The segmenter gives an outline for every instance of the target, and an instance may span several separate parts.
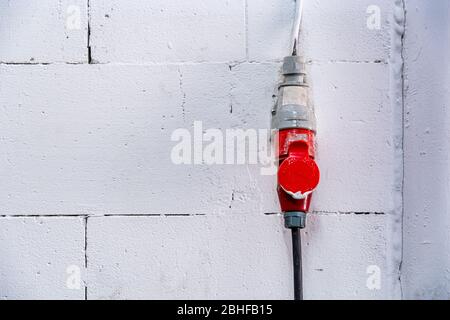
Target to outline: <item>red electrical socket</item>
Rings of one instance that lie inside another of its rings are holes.
[[[314,131],[303,129],[286,129],[278,131],[278,157],[279,161],[278,180],[278,194],[282,212],[308,212],[310,207],[313,190],[317,187],[320,177],[319,169],[315,161],[315,150],[314,143],[315,135]]]

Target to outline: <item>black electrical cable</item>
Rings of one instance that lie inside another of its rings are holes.
[[[302,261],[301,238],[301,233],[300,228],[292,228],[292,239],[293,261],[294,285],[294,300],[303,300],[303,289],[302,268]]]

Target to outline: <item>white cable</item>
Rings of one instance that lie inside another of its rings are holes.
[[[299,41],[299,37],[302,19],[303,11],[303,4],[304,0],[296,0],[296,9],[294,22],[292,31],[291,44],[291,53],[296,54],[297,52],[298,45]]]

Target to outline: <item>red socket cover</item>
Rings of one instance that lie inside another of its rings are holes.
[[[302,129],[292,129],[288,130],[283,130],[279,132],[279,151],[278,190],[282,212],[290,212],[295,211],[304,212],[308,211],[311,200],[312,191],[317,187],[320,177],[319,169],[314,159],[314,132]]]
[[[307,156],[290,156],[282,162],[279,168],[278,177],[279,184],[281,188],[295,199],[300,200],[304,198],[316,188],[319,182],[319,170],[317,165],[313,159],[306,155]]]

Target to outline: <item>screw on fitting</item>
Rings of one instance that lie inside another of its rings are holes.
[[[283,63],[282,71],[283,75],[304,74],[306,74],[305,64],[303,62],[301,57],[297,56],[288,56],[284,58]]]
[[[288,56],[283,59],[282,74],[284,77],[283,81],[279,85],[279,87],[292,86],[297,86],[308,87],[306,73],[306,67],[301,57],[297,56]]]
[[[285,227],[289,229],[296,229],[296,228],[300,229],[304,229],[306,226],[306,213],[302,212],[286,212],[284,215]]]
[[[284,58],[284,62],[282,68],[282,73],[283,77],[278,89],[278,100],[272,111],[272,128],[277,130],[290,129],[304,129],[316,131],[316,122],[308,85],[307,80],[305,64],[300,56],[289,56]]]

